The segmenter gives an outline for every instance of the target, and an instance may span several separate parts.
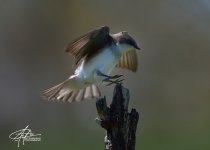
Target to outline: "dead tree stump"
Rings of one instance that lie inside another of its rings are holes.
[[[105,150],[135,150],[137,124],[139,119],[139,115],[137,111],[133,108],[130,113],[128,112],[129,96],[129,90],[125,88],[120,84],[116,84],[114,91],[114,94],[112,102],[109,108],[107,107],[106,98],[98,98],[96,102],[97,111],[99,116],[96,120],[101,126],[102,128],[106,129],[105,144]]]

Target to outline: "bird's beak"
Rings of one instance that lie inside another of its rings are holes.
[[[141,49],[138,45],[134,47],[138,50],[142,50]]]
[[[142,49],[135,43],[134,46],[135,49],[140,50]]]
[[[133,40],[132,44],[135,49],[140,50],[142,49],[138,46],[138,45],[134,39]]]

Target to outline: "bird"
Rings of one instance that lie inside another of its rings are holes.
[[[110,83],[108,85],[121,82],[124,79],[120,79],[123,75],[118,75],[110,76],[112,70],[116,67],[128,69],[136,73],[138,65],[137,50],[141,50],[140,49],[135,40],[125,31],[120,32],[115,34],[110,34],[110,28],[107,26],[102,26],[98,28],[93,30],[92,30],[70,42],[66,47],[65,52],[66,52],[74,57],[74,73],[67,79],[61,83],[45,90],[42,93],[42,97],[50,101],[77,102],[83,101],[84,100],[96,98],[101,96],[101,92],[98,85],[104,82]]]

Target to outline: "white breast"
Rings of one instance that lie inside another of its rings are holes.
[[[98,70],[102,72],[103,74],[110,75],[111,72],[119,60],[122,55],[126,52],[131,50],[134,48],[131,46],[126,44],[122,44],[116,43],[115,45],[109,46],[101,50],[89,60],[87,61],[84,59],[80,64],[76,70],[75,73],[75,77],[78,82],[80,85],[79,86],[87,85],[100,82],[105,78],[98,75],[97,76],[96,70]]]
[[[100,82],[103,78],[97,75],[96,73],[96,69],[101,71],[104,74],[109,75],[115,66],[118,61],[119,57],[120,59],[121,54],[118,50],[117,47],[107,47],[109,48],[105,48],[102,50],[97,54],[90,60],[87,62],[83,61],[80,66],[79,66],[75,72],[76,73],[80,76],[79,77],[87,81],[88,82],[94,83],[96,82]]]

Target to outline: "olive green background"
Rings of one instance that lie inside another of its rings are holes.
[[[123,85],[130,90],[131,97],[130,108],[136,108],[140,114],[140,120],[138,125],[136,150],[210,150],[210,0],[96,0],[92,1],[70,0],[53,1],[49,0],[0,0],[0,6],[0,149],[9,150],[17,149],[44,150],[81,150],[86,149],[103,150],[105,131],[96,124],[94,120],[97,115],[95,105],[95,100],[85,101],[81,103],[54,103],[43,100],[40,96],[41,91],[66,79],[72,72],[72,57],[67,55],[63,50],[67,43],[83,33],[103,25],[109,26],[112,34],[126,29],[144,49],[138,53],[139,59],[139,68],[136,74],[126,70],[116,69],[112,74],[124,74],[125,81]],[[28,124],[34,134],[42,133],[42,142],[27,142],[18,149],[16,143],[8,138],[9,134],[17,130],[25,128]],[[101,86],[102,92],[106,96],[109,103],[112,97],[113,86],[107,87]]]

